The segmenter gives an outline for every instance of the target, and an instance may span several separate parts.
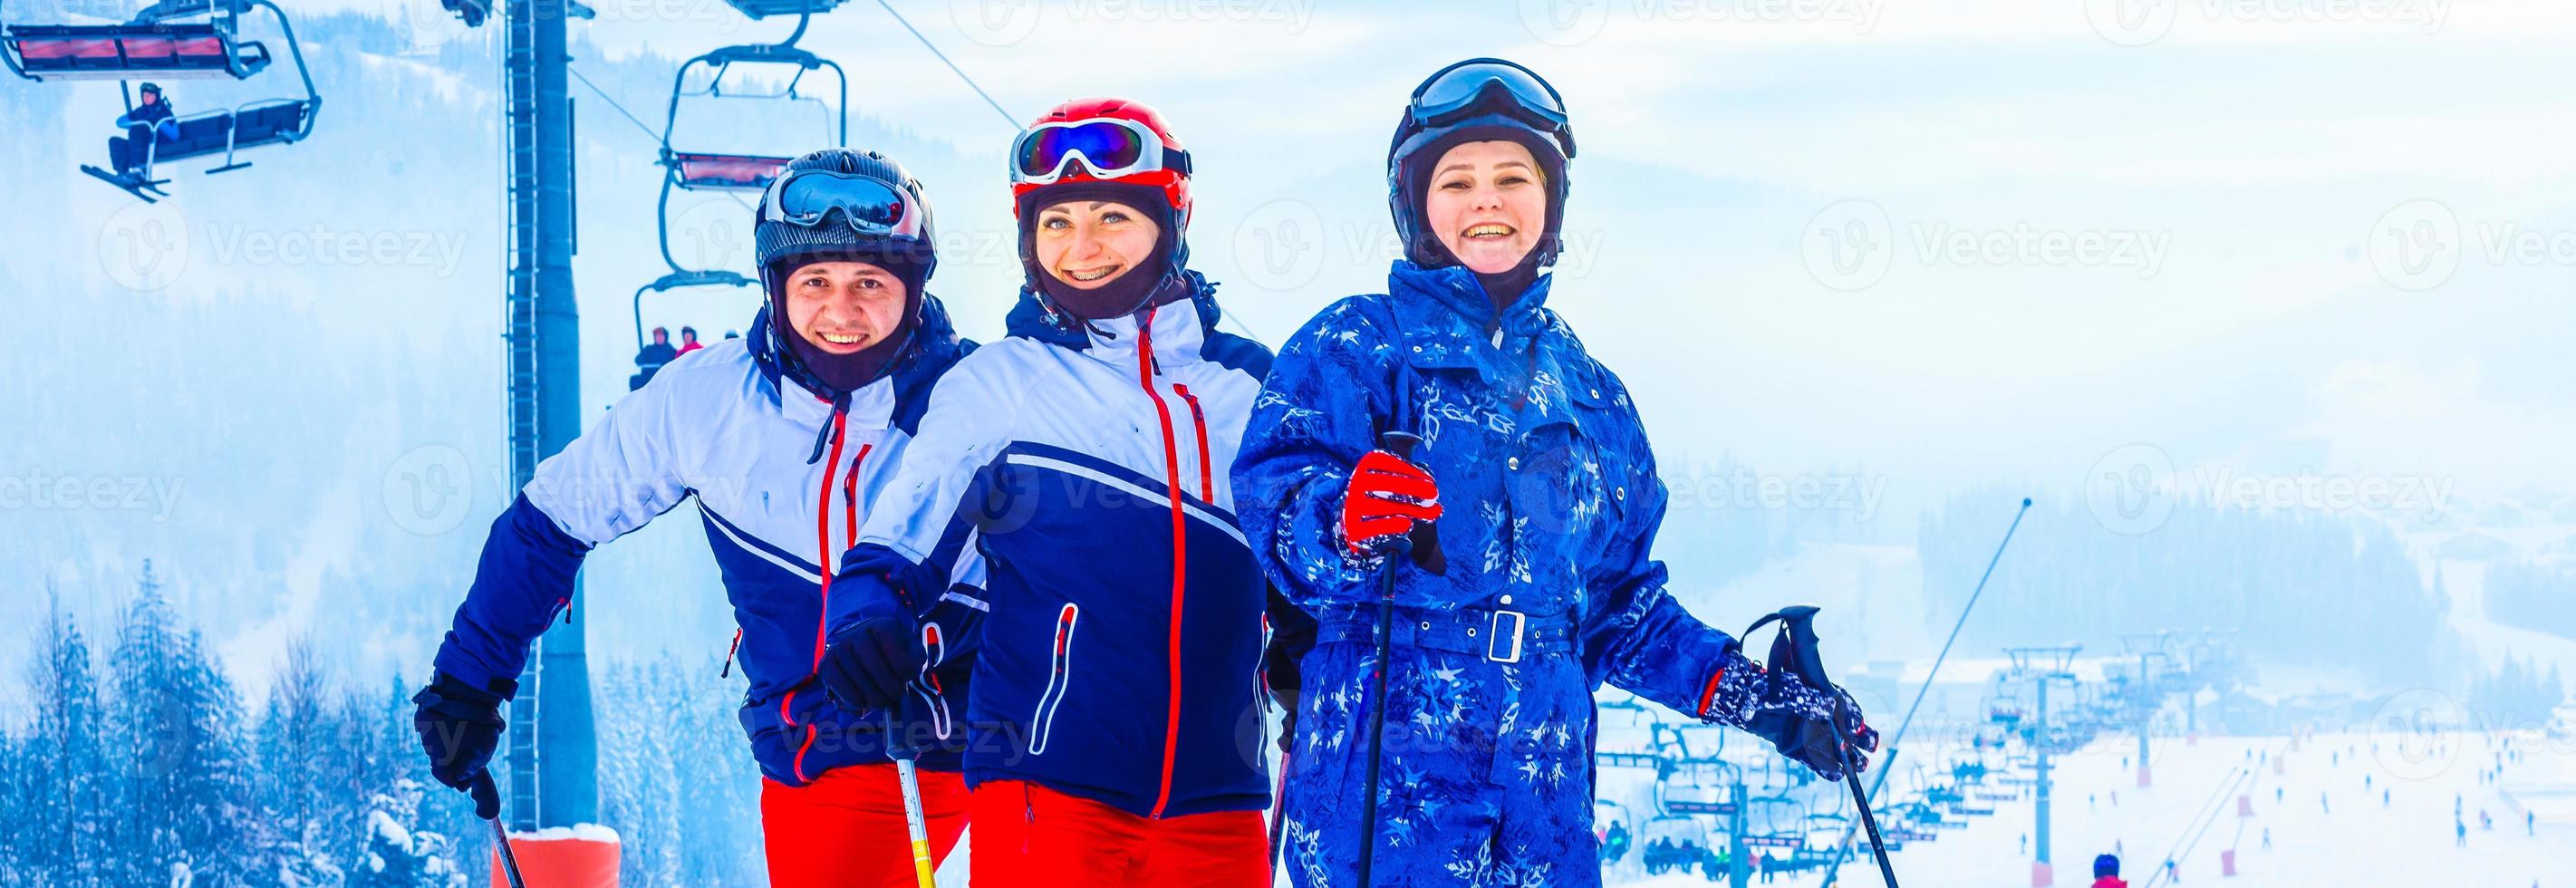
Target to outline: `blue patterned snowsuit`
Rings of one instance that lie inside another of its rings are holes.
[[[1735,640],[1695,619],[1665,593],[1665,568],[1647,556],[1666,502],[1639,419],[1621,382],[1592,358],[1559,317],[1543,308],[1550,280],[1541,276],[1498,320],[1477,278],[1462,268],[1426,270],[1399,260],[1390,272],[1390,294],[1350,297],[1320,313],[1284,345],[1253,412],[1233,473],[1245,531],[1271,580],[1321,623],[1317,645],[1303,658],[1304,699],[1286,782],[1286,863],[1297,886],[1356,885],[1379,579],[1375,567],[1345,557],[1336,529],[1349,470],[1386,428],[1414,431],[1425,440],[1414,456],[1438,481],[1444,514],[1437,524],[1445,577],[1402,563],[1396,570],[1396,620],[1380,790],[1380,825],[1372,879],[1377,885],[1588,886],[1601,882],[1593,832],[1593,691],[1605,681],[1686,713],[1704,714],[1715,668]]]

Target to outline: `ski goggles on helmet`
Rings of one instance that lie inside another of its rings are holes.
[[[765,191],[759,213],[759,220],[781,222],[807,228],[823,225],[831,211],[839,210],[847,225],[861,234],[877,236],[921,237],[927,214],[907,190],[875,177],[824,170],[788,170],[781,173]]]
[[[1414,90],[1407,111],[1415,125],[1427,128],[1444,127],[1475,116],[1501,113],[1559,138],[1570,158],[1573,154],[1573,142],[1566,110],[1559,94],[1539,76],[1522,65],[1500,59],[1480,58],[1454,63],[1431,76]]]
[[[1086,176],[1101,179],[1115,179],[1138,173],[1166,170],[1185,176],[1191,172],[1187,151],[1165,148],[1159,135],[1142,123],[1118,118],[1105,118],[1043,123],[1025,130],[1016,138],[1011,151],[1012,183],[1042,185],[1058,182],[1078,159]]]

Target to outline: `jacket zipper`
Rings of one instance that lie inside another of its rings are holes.
[[[818,526],[819,608],[816,639],[813,646],[813,661],[809,675],[818,674],[825,647],[825,633],[828,622],[828,606],[829,590],[834,573],[829,544],[829,503],[845,435],[847,408],[845,402],[836,402],[830,423],[829,454],[818,500]],[[791,765],[799,781],[809,780],[802,769],[805,757],[815,741],[817,732],[815,725],[807,724],[804,738]],[[780,716],[783,723],[792,728],[797,726],[791,708],[798,690],[790,689],[781,699]],[[864,458],[866,448],[864,444],[859,458]]]
[[[1180,647],[1187,572],[1186,525],[1178,463],[1178,446],[1171,412],[1155,383],[1156,366],[1151,344],[1151,325],[1158,311],[1149,308],[1138,330],[1139,384],[1156,405],[1163,442],[1173,550],[1170,614],[1167,635],[1168,704],[1158,793],[1150,817],[1162,819],[1169,802],[1175,759],[1182,692]]]

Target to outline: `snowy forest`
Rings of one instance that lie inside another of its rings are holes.
[[[341,673],[301,641],[285,649],[265,699],[244,701],[197,629],[176,613],[148,563],[121,620],[102,636],[51,608],[25,672],[32,718],[0,733],[0,854],[0,885],[196,887],[249,885],[443,888],[486,883],[476,870],[489,856],[489,826],[475,818],[466,797],[433,783],[410,726],[412,690],[399,676],[365,680]],[[713,672],[666,661],[607,669],[602,686],[603,817],[632,843],[622,861],[621,883],[646,887],[758,883],[757,773],[740,747],[730,697]]]

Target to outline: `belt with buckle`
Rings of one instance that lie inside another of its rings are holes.
[[[1507,607],[1426,608],[1398,605],[1392,608],[1391,645],[1477,655],[1490,662],[1513,664],[1532,656],[1560,656],[1574,652],[1573,623],[1564,613],[1533,615]],[[1374,643],[1378,607],[1377,603],[1340,606],[1316,615],[1319,623],[1316,642],[1355,641]]]

